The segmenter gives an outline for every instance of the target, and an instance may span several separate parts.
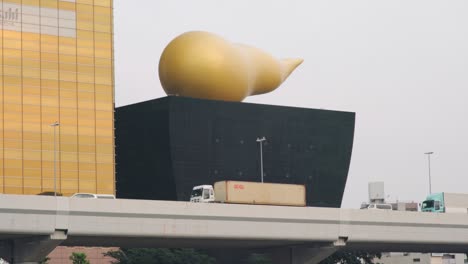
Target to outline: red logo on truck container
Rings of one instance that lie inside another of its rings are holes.
[[[234,187],[234,189],[238,189],[243,190],[244,189],[244,185],[242,184],[235,184]]]

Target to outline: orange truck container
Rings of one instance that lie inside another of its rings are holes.
[[[225,203],[246,204],[272,205],[291,206],[306,206],[306,194],[304,185],[290,184],[268,183],[237,181],[219,181],[214,184],[215,202]]]

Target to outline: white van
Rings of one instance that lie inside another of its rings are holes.
[[[97,199],[116,199],[114,194],[100,194],[82,193],[76,193],[70,198],[80,198]]]
[[[390,204],[382,204],[376,203],[372,203],[366,208],[369,209],[386,210],[392,210],[392,205]]]

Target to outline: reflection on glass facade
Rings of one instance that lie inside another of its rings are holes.
[[[54,190],[54,160],[56,161],[56,177],[57,191],[65,195],[69,195],[78,192],[103,193],[114,193],[114,145],[113,112],[114,103],[113,88],[113,51],[112,0],[0,0],[0,193],[15,194],[36,194]],[[54,159],[54,127],[50,125],[57,121],[61,124],[56,129],[56,158]]]

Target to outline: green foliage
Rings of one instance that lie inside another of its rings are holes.
[[[69,258],[72,262],[74,264],[90,264],[90,263],[87,259],[87,257],[85,253],[79,253],[73,252],[71,256]]]
[[[270,258],[263,254],[251,254],[248,258],[246,263],[249,264],[271,264],[272,262]]]
[[[381,259],[381,253],[375,253],[363,251],[338,251],[333,254],[327,258],[321,261],[320,264],[333,264],[337,263],[346,264],[372,264],[374,259],[377,258]]]
[[[186,263],[195,264],[216,264],[215,259],[193,249],[121,249],[117,251],[110,251],[104,254],[104,256],[108,256],[114,258],[113,264],[188,264]]]
[[[50,259],[51,258],[48,257],[44,258],[41,262],[40,260],[39,264],[48,264],[50,260]]]

